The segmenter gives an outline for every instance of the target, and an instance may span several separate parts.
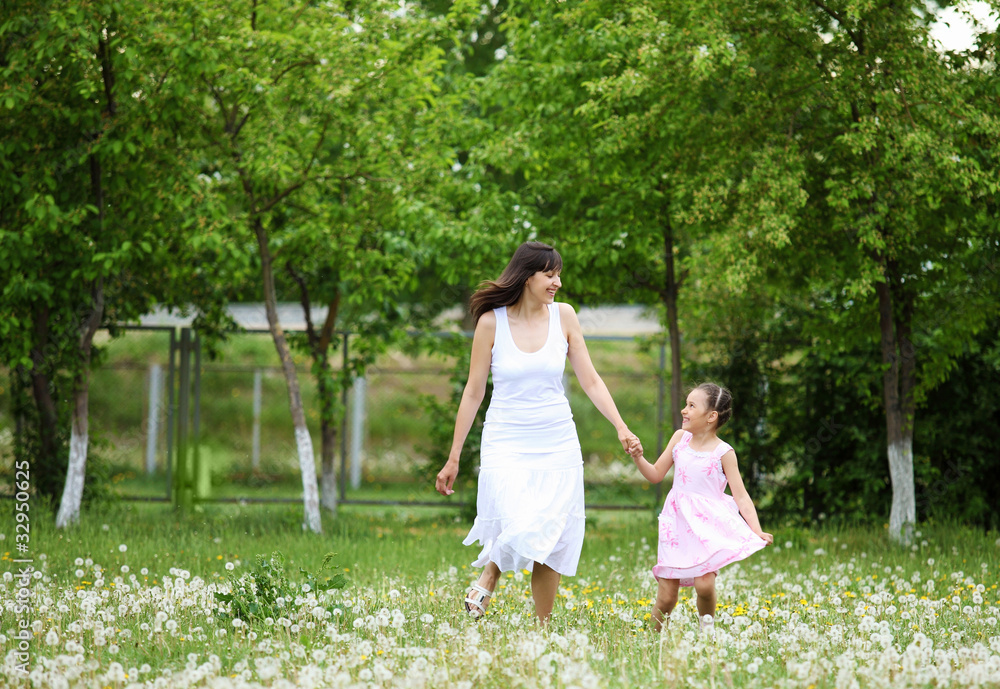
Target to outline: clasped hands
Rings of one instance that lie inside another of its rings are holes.
[[[636,459],[643,456],[643,447],[638,437],[627,429],[623,429],[619,434],[619,439],[625,452]]]

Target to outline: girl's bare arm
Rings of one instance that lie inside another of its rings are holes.
[[[658,483],[662,481],[673,465],[673,449],[683,436],[683,430],[676,430],[666,448],[655,463],[650,463],[642,454],[642,449],[640,445],[629,452],[641,474],[652,483]]]
[[[734,499],[743,518],[754,532],[769,544],[773,543],[773,536],[769,533],[762,531],[754,504],[745,487],[739,472],[737,457],[734,450],[730,450],[722,458],[722,465]]]

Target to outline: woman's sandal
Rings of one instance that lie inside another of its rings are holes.
[[[479,619],[484,616],[493,592],[488,590],[481,586],[477,583],[470,585],[470,591],[475,592],[464,598],[465,609],[474,619]]]

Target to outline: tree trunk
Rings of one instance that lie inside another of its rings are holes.
[[[338,488],[335,462],[336,456],[337,426],[335,415],[336,408],[335,403],[336,386],[332,382],[329,354],[335,333],[335,326],[339,308],[340,294],[336,293],[328,305],[327,316],[321,329],[318,333],[311,318],[311,302],[307,282],[289,261],[285,266],[293,280],[298,284],[300,291],[300,302],[303,308],[308,343],[313,363],[319,397],[321,433],[321,505],[335,516],[338,498]]]
[[[74,404],[69,453],[69,460],[60,507],[56,519],[56,528],[63,528],[78,521],[85,481],[85,475],[88,446],[88,432],[89,374],[85,371],[80,373],[74,386]],[[89,360],[82,365],[89,366]]]
[[[98,279],[92,290],[91,310],[81,327],[81,335],[78,345],[79,355],[78,370],[74,378],[73,390],[74,402],[68,464],[63,493],[56,519],[56,528],[63,528],[78,521],[84,488],[89,435],[89,377],[91,362],[91,353],[93,338],[103,318],[104,297],[102,280]]]
[[[73,392],[74,402],[68,464],[63,494],[56,520],[57,529],[78,521],[84,487],[89,435],[89,378],[93,338],[104,316],[104,303],[103,278],[97,278],[91,287],[91,298],[90,309],[80,327],[80,338],[78,342],[78,368],[73,380]],[[102,35],[97,38],[97,57],[101,63],[101,79],[105,97],[103,113],[109,120],[115,117],[117,109],[114,94],[114,72],[107,40]],[[89,158],[91,189],[97,215],[97,230],[102,236],[105,231],[106,206],[103,185],[103,172],[100,159],[93,152]]]
[[[907,319],[911,310],[904,295],[896,295],[902,297],[901,315],[897,317],[894,307],[892,278],[890,266],[885,266],[883,281],[876,284],[878,300],[883,371],[883,393],[886,410],[887,438],[887,451],[892,491],[889,531],[891,539],[902,544],[909,544],[912,540],[915,523],[915,488],[913,468],[913,424],[914,402],[912,393],[915,369]]]
[[[322,507],[335,515],[338,504],[338,486],[336,470],[336,456],[335,449],[337,437],[336,425],[324,417],[321,421],[321,455]]]
[[[321,352],[314,351],[314,359],[319,365],[319,373],[317,377],[317,386],[320,398],[321,448],[321,506],[335,515],[338,501],[338,487],[336,471],[336,454],[337,428],[333,402],[335,391],[329,383],[330,366],[325,349]]]
[[[668,215],[665,224],[664,241],[665,281],[662,296],[666,309],[669,344],[671,355],[671,375],[670,392],[671,418],[673,430],[681,429],[682,421],[681,412],[683,395],[679,324],[678,323],[677,296],[679,286],[676,278],[673,254],[673,247],[672,226]]]
[[[264,298],[269,327],[281,364],[287,387],[302,478],[305,521],[303,526],[316,533],[322,533],[322,526],[313,446],[306,422],[297,375],[289,346],[277,315],[273,269],[266,231],[260,218],[255,216],[252,221],[253,228],[259,247],[264,288]]]
[[[38,488],[46,498],[54,502],[59,492],[58,478],[48,479],[62,463],[58,448],[59,440],[59,422],[57,405],[52,393],[51,380],[46,371],[46,351],[49,345],[49,310],[45,304],[36,304],[34,311],[34,347],[31,353],[33,365],[28,373],[30,378],[32,395],[38,415],[38,429],[39,453],[32,465],[34,473],[39,476]]]

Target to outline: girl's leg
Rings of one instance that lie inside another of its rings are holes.
[[[707,615],[714,617],[716,610],[716,591],[715,587],[716,573],[713,572],[694,578],[694,585],[697,596],[697,607],[700,619]]]
[[[531,584],[532,595],[535,603],[536,615],[540,622],[546,623],[550,616],[559,584],[561,575],[546,565],[535,562],[532,569]]]
[[[654,623],[654,631],[660,632],[670,614],[676,605],[678,599],[679,583],[679,579],[666,579],[660,578],[658,581],[658,588],[657,595],[652,612],[652,616]]]

